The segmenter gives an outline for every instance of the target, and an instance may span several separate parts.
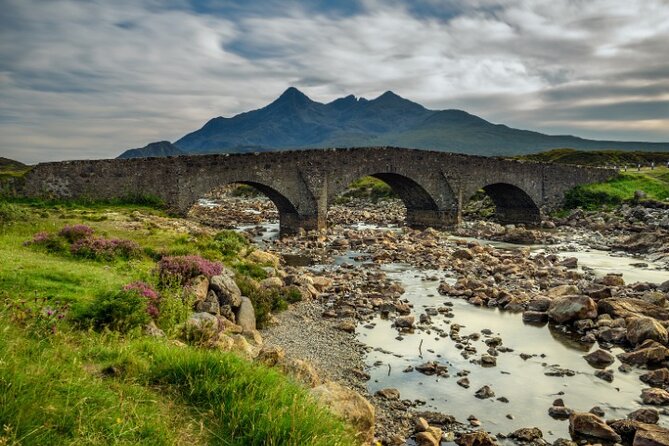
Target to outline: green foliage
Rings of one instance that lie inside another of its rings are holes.
[[[261,280],[267,278],[268,274],[262,266],[255,263],[244,261],[240,261],[232,264],[232,268],[238,273],[256,280]]]
[[[159,304],[159,315],[156,321],[157,325],[168,335],[173,335],[178,333],[180,325],[186,321],[192,312],[193,307],[195,300],[193,294],[185,291],[182,287],[177,284],[168,285],[163,286],[161,290],[161,298]]]
[[[237,274],[235,280],[243,295],[248,297],[252,301],[256,316],[256,322],[259,328],[264,327],[269,320],[270,314],[286,310],[289,303],[299,302],[302,298],[301,292],[296,288],[292,287],[282,288],[268,288],[260,287],[257,281],[247,276],[241,274]]]
[[[231,230],[224,230],[216,234],[213,239],[212,247],[219,251],[224,258],[231,258],[235,256],[245,249],[249,248],[249,243],[248,239],[238,232]]]
[[[0,226],[8,224],[11,222],[18,220],[24,217],[25,213],[23,209],[15,205],[0,198]]]
[[[365,176],[353,182],[346,191],[337,198],[337,203],[345,203],[353,199],[368,199],[374,202],[385,199],[396,197],[392,189],[388,184],[381,180],[370,176]]]
[[[669,161],[669,152],[650,152],[636,151],[602,150],[586,151],[567,148],[563,148],[516,157],[518,159],[565,164],[599,166],[622,166],[627,165],[631,168],[639,164],[643,166],[647,166],[654,161],[658,166]]]
[[[74,305],[72,319],[83,328],[90,327],[98,330],[107,329],[124,333],[147,324],[151,321],[147,299],[136,291],[120,290],[99,294],[89,303]]]
[[[594,209],[604,206],[618,205],[624,202],[633,200],[635,191],[644,191],[649,199],[664,200],[669,199],[669,182],[665,178],[667,168],[639,173],[622,173],[604,183],[600,183],[578,186],[569,191],[565,195],[565,207],[569,209],[579,207],[586,209]]]

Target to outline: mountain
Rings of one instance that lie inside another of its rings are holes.
[[[156,157],[177,156],[187,154],[168,141],[161,141],[148,144],[148,145],[142,148],[129,149],[117,157],[120,159],[136,158],[145,157]]]
[[[27,168],[28,166],[18,161],[2,157],[0,157],[0,170],[19,170]]]
[[[186,135],[174,143],[177,148],[188,154],[250,152],[290,149],[336,147],[387,146],[416,148],[484,155],[508,156],[566,147],[584,150],[606,149],[656,151],[669,151],[669,143],[630,142],[589,140],[569,135],[548,135],[492,123],[461,110],[431,110],[389,91],[370,101],[350,95],[325,104],[314,101],[292,86],[272,103],[260,109],[242,113],[230,118],[218,117],[210,120],[200,129]],[[156,156],[144,148],[131,153],[135,156]],[[173,151],[167,154],[178,154]]]

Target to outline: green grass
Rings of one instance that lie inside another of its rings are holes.
[[[647,166],[653,161],[659,166],[665,164],[669,159],[669,152],[653,152],[631,151],[604,150],[586,151],[564,148],[515,157],[516,159],[567,164],[599,166],[622,166],[627,165],[631,168],[639,163],[643,166]]]
[[[350,184],[347,190],[337,198],[337,203],[345,203],[352,199],[369,199],[375,202],[384,199],[393,198],[396,196],[388,184],[381,180],[370,176],[366,176],[359,179]]]
[[[227,353],[174,344],[170,340],[145,337],[138,328],[123,334],[106,330],[96,331],[82,330],[67,317],[59,321],[45,316],[45,306],[60,308],[65,301],[73,306],[85,305],[104,293],[114,292],[129,282],[141,280],[155,283],[155,258],[147,254],[129,262],[120,260],[102,261],[77,259],[67,252],[52,253],[22,245],[38,231],[56,232],[65,225],[86,222],[100,235],[135,240],[149,253],[171,253],[177,251],[206,255],[230,264],[241,264],[239,258],[248,248],[247,240],[229,232],[216,235],[185,230],[177,220],[168,220],[162,211],[136,205],[36,203],[12,203],[6,218],[0,222],[0,405],[0,445],[210,445],[355,445],[354,436],[343,423],[313,401],[306,390],[285,375]],[[136,212],[152,217],[148,222]]]
[[[602,206],[617,205],[634,200],[635,191],[642,191],[646,194],[647,199],[663,201],[669,199],[669,169],[663,167],[652,170],[644,170],[640,172],[629,172],[621,173],[615,177],[605,182],[579,186],[568,192],[565,197],[565,207],[570,208],[581,207],[587,209],[595,209]]]

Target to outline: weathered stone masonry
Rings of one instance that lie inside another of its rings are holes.
[[[484,189],[496,204],[498,217],[502,222],[534,224],[540,222],[540,209],[550,209],[560,205],[566,191],[577,185],[603,181],[615,174],[614,170],[517,161],[431,151],[382,147],[383,148],[320,149],[249,154],[185,156],[181,157],[72,161],[38,164],[27,176],[24,191],[25,196],[34,197],[108,199],[147,195],[159,197],[174,211],[183,214],[204,194],[219,186],[232,183],[241,183],[256,187],[273,201],[279,210],[282,233],[295,233],[299,228],[314,229],[325,227],[328,205],[355,180],[368,174],[386,181],[402,199],[407,206],[407,224],[417,227],[446,227],[459,223],[462,205],[478,190]]]

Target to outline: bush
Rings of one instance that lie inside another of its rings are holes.
[[[67,246],[66,242],[55,234],[48,233],[48,232],[43,231],[35,234],[31,240],[24,242],[24,246],[31,246],[39,248],[51,253],[62,253],[67,251]]]
[[[46,298],[35,297],[33,300],[8,301],[5,308],[13,322],[25,329],[28,333],[37,338],[43,338],[56,333],[60,324],[65,317],[69,309],[69,305],[58,301],[52,301]]]
[[[24,214],[23,210],[19,207],[15,205],[0,199],[0,225],[6,224],[13,221],[20,219]]]
[[[90,237],[79,239],[70,246],[70,251],[74,256],[96,260],[112,260],[119,258],[127,260],[137,256],[141,252],[138,244],[134,241],[123,239],[108,239],[100,237]]]
[[[302,300],[301,292],[296,287],[278,288],[263,288],[253,279],[237,273],[235,280],[239,287],[242,294],[250,299],[254,307],[256,318],[256,322],[259,328],[263,328],[269,320],[271,313],[276,313],[286,310],[289,303],[294,303]]]
[[[213,276],[221,274],[222,270],[222,265],[217,262],[213,262],[196,255],[189,255],[187,256],[167,256],[162,258],[158,264],[158,272],[161,283],[169,283],[175,281],[180,284],[186,284],[192,279],[199,275],[204,275],[210,278]]]
[[[91,327],[97,330],[107,329],[125,333],[134,328],[148,324],[153,318],[158,316],[158,294],[143,282],[135,282],[125,286],[122,290],[98,294],[90,304],[82,306],[76,308],[74,319],[80,326]]]
[[[66,239],[68,242],[73,243],[79,240],[91,237],[94,231],[91,227],[86,225],[80,224],[79,225],[65,226],[59,231],[58,235]]]
[[[234,256],[244,249],[248,247],[249,244],[246,238],[241,234],[232,230],[218,232],[214,237],[213,245],[222,253],[223,257],[230,257]]]

